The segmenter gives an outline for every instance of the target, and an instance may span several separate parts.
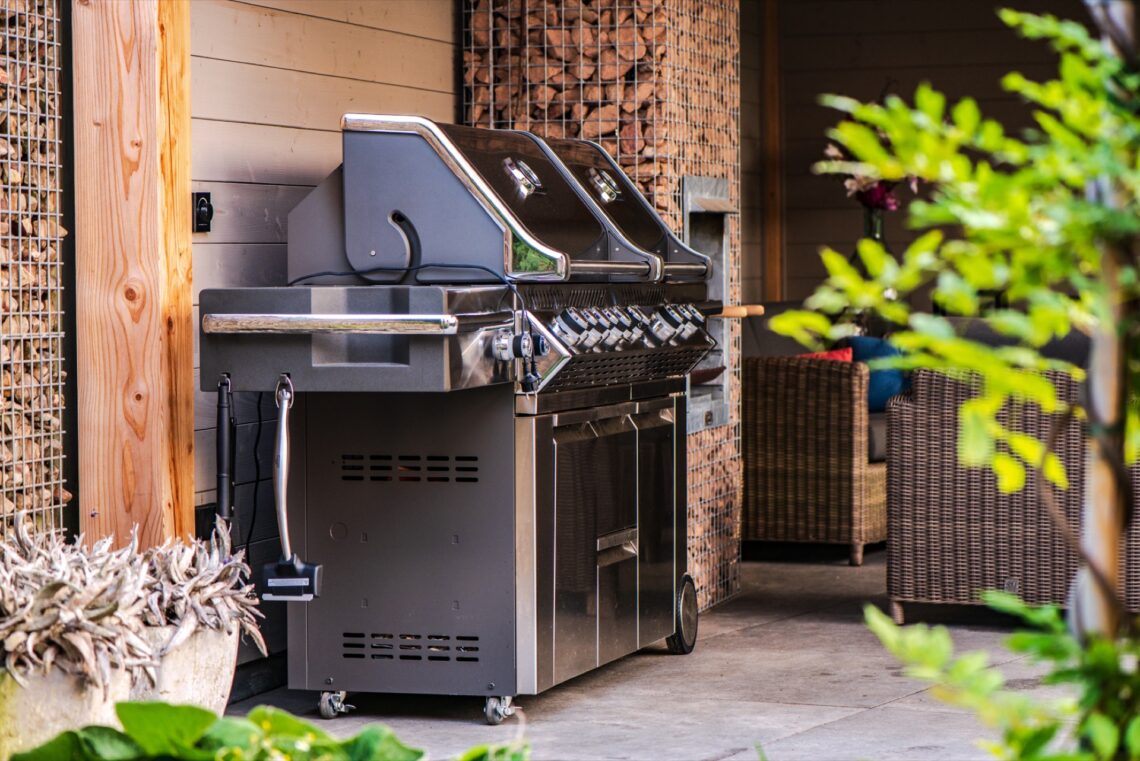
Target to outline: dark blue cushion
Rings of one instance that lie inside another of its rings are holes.
[[[904,372],[898,369],[871,369],[868,387],[868,409],[872,413],[885,411],[888,399],[903,392],[907,383]],[[876,359],[901,355],[900,351],[884,339],[864,336],[854,336],[848,340],[853,352],[853,361],[866,363]]]

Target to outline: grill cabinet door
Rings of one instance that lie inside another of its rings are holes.
[[[627,415],[607,420],[572,423],[555,428],[555,552],[554,681],[558,683],[594,668],[599,662],[636,650],[636,561],[608,564],[603,568],[604,586],[599,587],[598,538],[615,530],[632,528],[636,520],[636,431]]]
[[[632,419],[638,430],[638,525],[639,547],[638,573],[639,647],[644,647],[673,634],[675,582],[678,573],[675,567],[676,513],[678,506],[675,472],[677,438],[675,426],[675,410],[671,406],[637,415]]]

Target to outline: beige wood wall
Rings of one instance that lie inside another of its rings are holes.
[[[246,285],[284,285],[288,211],[341,162],[339,119],[347,111],[419,114],[444,121],[456,120],[455,11],[453,0],[196,0],[191,5],[192,189],[211,192],[215,211],[212,232],[194,234],[193,259],[195,318],[201,288]],[[265,394],[259,452],[261,482],[255,484],[256,395],[240,394],[235,401],[239,420],[237,509],[240,535],[244,538],[254,488],[258,494],[258,515],[250,559],[255,570],[277,553],[270,475],[274,412],[271,394]],[[195,407],[196,504],[214,502],[215,395],[199,392]],[[266,636],[273,650],[284,648],[283,606],[267,607]]]
[[[1031,77],[1046,77],[1055,72],[1055,57],[1045,44],[1020,40],[996,18],[997,0],[779,0],[779,67],[783,145],[783,252],[771,252],[749,245],[748,216],[757,178],[750,177],[748,142],[751,116],[747,106],[751,87],[748,43],[762,22],[745,1],[742,7],[742,156],[744,160],[745,299],[757,296],[763,256],[784,255],[785,298],[802,299],[826,276],[817,252],[826,245],[848,253],[862,233],[862,212],[836,179],[811,175],[810,166],[822,156],[826,129],[838,121],[838,113],[817,104],[820,93],[837,93],[869,100],[889,91],[910,98],[919,83],[927,79],[954,99],[969,95],[978,99],[984,114],[1018,127],[1028,124],[1028,109],[999,87],[1002,74],[1016,69]],[[1021,10],[1050,13],[1070,18],[1087,18],[1081,0],[1024,0],[1008,4]],[[900,252],[914,236],[904,228],[904,213],[888,214],[887,243]]]

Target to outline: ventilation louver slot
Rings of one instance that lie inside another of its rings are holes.
[[[342,632],[342,657],[348,659],[384,661],[398,660],[402,661],[445,662],[452,661],[468,663],[479,661],[479,637],[468,635],[423,634],[411,633],[382,633]]]
[[[341,480],[352,482],[450,483],[477,483],[479,479],[478,456],[467,455],[353,454],[341,454],[339,470]]]
[[[576,355],[555,376],[546,387],[549,391],[655,380],[682,376],[693,368],[706,352],[704,348],[678,348],[664,350],[644,350]]]

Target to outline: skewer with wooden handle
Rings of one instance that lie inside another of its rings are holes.
[[[751,305],[734,305],[724,306],[721,312],[709,316],[714,317],[736,319],[742,319],[747,317],[762,316],[765,312],[763,305],[753,304]]]

